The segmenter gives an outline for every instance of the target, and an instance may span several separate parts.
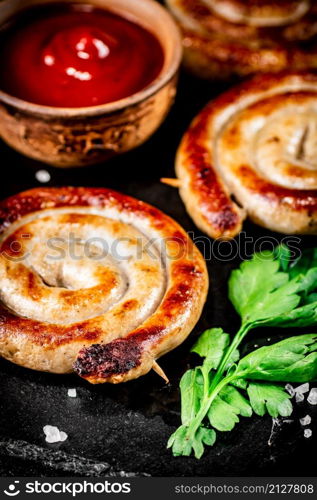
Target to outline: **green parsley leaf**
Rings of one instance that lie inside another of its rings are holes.
[[[239,421],[238,415],[249,417],[252,415],[252,408],[247,400],[238,390],[231,386],[227,386],[223,388],[219,394],[214,400],[211,405],[207,415],[211,426],[218,430],[223,432],[232,430]]]
[[[308,295],[309,295],[309,293],[314,291],[317,287],[317,268],[312,268],[305,273],[307,274],[301,274],[297,276],[299,277],[298,284],[298,293],[302,292],[304,293],[304,297]]]
[[[232,386],[228,385],[221,390],[220,395],[221,399],[236,409],[241,416],[247,417],[251,417],[252,413],[252,409],[247,399],[236,389]]]
[[[205,331],[199,338],[190,351],[196,353],[200,356],[205,358],[205,361],[203,365],[204,371],[209,371],[212,369],[217,369],[230,343],[230,335],[226,333],[220,328],[214,328]],[[227,364],[227,369],[234,363],[239,360],[239,351],[234,349]]]
[[[307,300],[308,303],[293,310],[283,314],[270,319],[270,321],[266,323],[267,326],[285,328],[299,328],[308,327],[313,325],[317,323],[317,301],[310,302]],[[310,294],[313,295],[311,299],[312,301],[315,294]]]
[[[298,289],[297,279],[290,281],[288,274],[279,271],[280,263],[276,259],[274,252],[263,252],[254,255],[252,259],[241,264],[240,268],[232,272],[229,282],[229,297],[242,319],[243,324],[263,323],[273,317],[292,311],[300,303],[300,297],[296,293]]]
[[[216,433],[213,429],[209,429],[201,426],[198,430],[192,443],[192,445],[195,455],[195,457],[199,459],[203,455],[204,451],[204,444],[208,445],[209,446],[213,446],[216,440]]]
[[[242,320],[241,327],[230,343],[230,336],[218,327],[205,331],[191,350],[204,358],[202,365],[186,373],[181,380],[182,424],[171,437],[168,444],[172,449],[175,456],[189,456],[193,451],[198,459],[202,456],[205,446],[214,444],[216,437],[215,429],[219,431],[231,431],[242,417],[250,417],[253,411],[259,415],[269,413],[272,417],[289,416],[292,412],[291,396],[277,383],[284,382],[296,382],[303,383],[317,380],[317,333],[289,338],[275,344],[258,349],[239,360],[238,347],[251,329],[258,326],[301,327],[317,324],[317,249],[304,252],[300,258],[292,262],[290,250],[284,245],[280,245],[274,252],[264,252],[254,255],[252,259],[241,264],[240,268],[232,272],[229,282],[229,296]]]
[[[231,431],[234,427],[239,421],[239,416],[238,418],[239,411],[236,407],[232,406],[226,402],[219,396],[217,396],[212,403],[208,412],[208,416],[211,426],[220,431]]]
[[[200,407],[200,402],[203,395],[203,377],[199,367],[192,370],[188,370],[183,376],[180,382],[181,398],[181,415],[182,423],[186,425],[193,419],[198,412]]]
[[[301,274],[305,274],[311,269],[317,267],[317,248],[313,249],[305,249],[301,254],[294,262],[290,263],[289,268],[290,277],[292,278],[297,276]]]
[[[179,427],[175,432],[170,438],[167,445],[167,448],[172,448],[173,456],[190,456],[193,450],[195,454],[195,457],[199,459],[203,455],[204,451],[204,445],[213,446],[216,440],[216,433],[214,429],[211,429],[201,426],[199,428],[196,432],[192,438],[189,434],[189,427],[182,425],[184,426]]]
[[[220,328],[207,329],[202,335],[201,335],[192,348],[191,351],[196,353],[200,356],[208,359],[210,366],[210,368],[217,369],[226,349],[230,343],[230,335],[226,333]]]
[[[231,385],[239,389],[246,389],[248,385],[248,382],[246,380],[242,379],[234,379],[230,382],[230,386]]]
[[[236,375],[241,376],[245,379],[274,381],[277,382],[309,382],[317,378],[317,334],[309,334],[296,337],[292,337],[272,345],[260,348],[243,358],[237,366]]]
[[[287,245],[283,244],[282,244],[275,248],[274,253],[275,258],[279,261],[281,270],[283,271],[287,271],[291,262],[291,253]]]
[[[249,385],[247,390],[252,408],[257,415],[262,416],[268,413],[274,418],[281,416],[286,417],[291,415],[293,410],[290,400],[291,396],[282,388],[279,386],[263,383],[259,383],[251,382]]]
[[[186,437],[188,430],[188,426],[182,425],[172,434],[168,441],[167,448],[172,448],[173,456],[189,456],[192,452],[192,444]]]

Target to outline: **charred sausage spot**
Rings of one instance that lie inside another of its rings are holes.
[[[87,348],[81,350],[74,365],[74,369],[77,374],[82,377],[93,377],[106,379],[112,376],[126,373],[141,364],[141,358],[142,350],[136,341],[132,339],[118,339],[108,344],[95,344]]]

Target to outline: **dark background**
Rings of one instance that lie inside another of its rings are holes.
[[[230,271],[239,261],[238,257],[231,261],[215,258],[230,251],[229,243],[213,243],[213,251],[215,256],[208,264],[211,281],[210,294],[201,320],[187,341],[180,347],[163,358],[160,363],[172,381],[168,387],[154,373],[120,386],[103,385],[92,386],[75,376],[62,376],[33,372],[0,360],[0,474],[5,475],[36,475],[59,476],[121,474],[133,473],[160,476],[307,476],[316,474],[317,410],[305,403],[297,406],[290,422],[284,422],[274,434],[272,445],[268,445],[272,423],[271,417],[245,419],[230,433],[218,433],[217,445],[207,450],[201,461],[194,458],[174,458],[166,446],[167,439],[179,424],[180,407],[178,385],[181,375],[196,358],[188,353],[195,337],[207,327],[220,326],[232,333],[238,329],[239,322],[227,298],[227,279]],[[224,89],[182,74],[176,103],[165,123],[149,142],[132,152],[101,165],[84,169],[60,170],[51,168],[23,157],[1,144],[2,179],[0,189],[1,198],[38,185],[34,175],[38,169],[47,169],[51,175],[51,186],[71,185],[98,186],[113,188],[151,203],[173,217],[196,236],[201,236],[186,213],[176,190],[161,184],[159,180],[161,176],[174,176],[173,167],[175,151],[183,133],[193,117],[208,100]],[[55,425],[69,435],[67,442],[54,445],[45,443],[43,428],[46,424]],[[281,334],[292,333],[270,330],[250,333],[245,351],[272,338],[279,339]],[[313,415],[313,439],[305,439],[298,419],[308,413]],[[265,236],[281,238],[246,222],[245,231],[255,239]],[[77,388],[77,399],[72,399],[67,396],[67,388]],[[306,239],[299,246],[311,245],[314,239]],[[243,258],[244,254],[242,240],[237,239]]]

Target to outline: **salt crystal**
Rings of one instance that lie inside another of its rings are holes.
[[[54,426],[47,425],[42,428],[46,437],[46,442],[51,443],[53,443],[62,442],[66,440],[68,436],[64,431],[60,432],[58,428]]]
[[[308,403],[312,405],[317,405],[317,388],[312,388],[307,399]]]
[[[295,398],[296,403],[300,403],[304,401],[304,394],[302,393],[297,393],[296,391]]]
[[[302,426],[306,426],[310,424],[312,420],[310,415],[306,415],[306,416],[301,419],[300,418],[300,423]]]
[[[309,383],[304,383],[306,384],[303,384],[295,388],[295,393],[300,394],[304,394],[308,392],[309,390]]]
[[[310,429],[305,429],[304,432],[304,436],[305,438],[309,438],[312,437],[312,430]]]
[[[293,397],[295,395],[295,391],[292,385],[291,384],[287,384],[285,387],[286,391]]]
[[[51,179],[50,173],[48,171],[44,170],[40,170],[36,172],[35,176],[38,181],[42,183],[46,183],[50,181]]]
[[[72,398],[76,398],[77,397],[77,393],[76,389],[68,389],[68,396]]]
[[[68,436],[65,432],[61,431],[60,432],[60,441],[63,442],[67,440]]]

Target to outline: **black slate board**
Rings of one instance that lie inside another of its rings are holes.
[[[197,334],[207,327],[221,326],[231,333],[238,329],[238,319],[227,299],[226,283],[230,270],[238,263],[238,259],[228,262],[212,259],[208,264],[211,281],[210,295],[201,320],[187,341],[179,348],[162,359],[160,363],[172,381],[168,387],[154,373],[135,381],[119,386],[91,386],[75,376],[58,376],[29,371],[0,359],[0,473],[5,476],[22,475],[64,476],[85,475],[147,474],[155,476],[254,476],[274,475],[297,476],[315,475],[316,467],[313,453],[317,442],[317,411],[306,403],[297,407],[291,422],[285,422],[274,434],[271,446],[267,444],[271,433],[272,421],[269,417],[244,419],[232,433],[219,435],[217,444],[199,461],[193,458],[174,458],[166,448],[167,439],[179,423],[179,403],[178,384],[180,377],[194,359],[188,353]],[[137,150],[103,164],[85,169],[63,170],[53,169],[23,157],[1,144],[2,181],[0,188],[1,198],[38,185],[34,175],[38,169],[47,168],[51,175],[51,186],[71,185],[102,186],[113,188],[151,203],[168,213],[198,238],[199,233],[186,213],[176,190],[160,184],[159,179],[163,176],[174,176],[173,167],[175,151],[182,135],[192,118],[208,100],[224,89],[182,74],[176,104],[165,123],[149,142]],[[69,435],[68,441],[58,445],[46,445],[42,428],[47,424],[56,425]],[[315,414],[312,425],[313,439],[304,439],[298,419],[308,413]],[[256,343],[265,343],[268,336],[280,338],[281,331],[258,331],[249,338],[250,344],[245,346],[245,351]],[[247,223],[244,227],[249,237],[270,236],[279,237]],[[77,388],[78,398],[72,399],[67,396],[67,388]],[[213,244],[213,252],[226,252],[228,248]],[[311,245],[314,239],[304,239],[301,245]]]

